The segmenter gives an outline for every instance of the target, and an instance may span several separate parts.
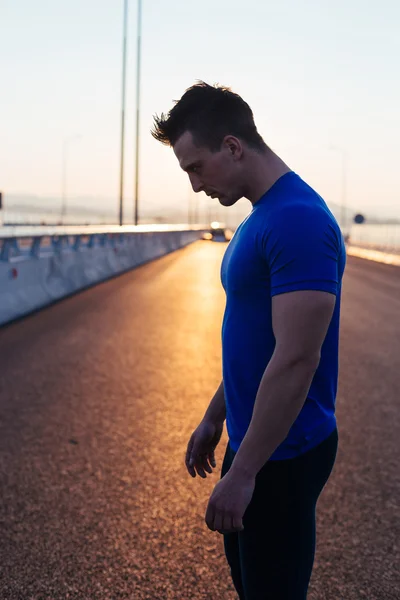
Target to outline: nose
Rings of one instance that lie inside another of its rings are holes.
[[[196,193],[201,192],[203,189],[203,184],[200,178],[195,174],[191,173],[189,176],[190,182],[192,186],[193,191]]]

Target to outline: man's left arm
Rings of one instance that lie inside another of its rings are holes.
[[[235,471],[254,477],[285,438],[304,405],[314,375],[319,363],[321,349],[334,311],[336,296],[330,293],[321,291],[297,291],[277,295],[272,298],[272,321],[276,344],[274,353],[265,371],[258,390],[251,422],[231,467]]]

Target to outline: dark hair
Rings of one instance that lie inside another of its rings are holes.
[[[213,152],[219,151],[225,135],[232,135],[247,143],[251,147],[260,151],[264,150],[266,146],[255,125],[252,111],[248,104],[237,94],[231,91],[229,87],[213,86],[201,81],[187,89],[180,101],[175,101],[175,106],[169,111],[168,115],[154,116],[154,126],[151,132],[155,139],[166,145],[174,146],[176,142],[185,131],[192,133],[195,143],[200,146],[206,146]]]

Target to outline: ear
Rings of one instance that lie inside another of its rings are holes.
[[[242,157],[243,153],[243,148],[242,144],[240,140],[234,136],[228,134],[223,140],[222,145],[222,149],[226,150],[233,158],[234,160],[238,160]]]

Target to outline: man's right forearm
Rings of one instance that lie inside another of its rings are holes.
[[[204,420],[209,420],[213,422],[219,423],[223,423],[226,418],[226,410],[224,390],[224,385],[222,381],[210,403],[210,404],[204,416]]]

